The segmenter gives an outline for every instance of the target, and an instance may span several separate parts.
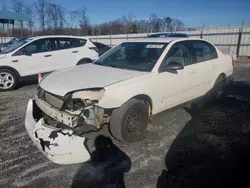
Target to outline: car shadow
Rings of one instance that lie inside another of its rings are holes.
[[[21,79],[20,83],[17,85],[17,89],[19,89],[23,87],[33,85],[37,85],[38,83],[38,76],[36,75],[31,75],[33,76],[28,76]]]
[[[74,177],[73,182],[70,188],[86,188],[84,187],[93,188],[125,188],[124,179],[124,174],[130,171],[131,165],[131,161],[129,157],[115,145],[110,138],[101,135],[96,137],[94,145],[95,145],[95,151],[92,152],[90,161],[83,164],[79,169]]]
[[[176,187],[193,187],[249,187],[250,183],[248,179],[248,170],[250,166],[250,95],[250,82],[235,82],[226,86],[224,94],[226,96],[220,100],[211,101],[198,109],[194,107],[184,109],[190,114],[192,119],[188,122],[173,142],[165,157],[165,167],[158,179],[157,184],[157,188]]]

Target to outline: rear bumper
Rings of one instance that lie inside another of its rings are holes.
[[[60,164],[71,164],[85,162],[90,159],[90,154],[85,146],[86,142],[86,138],[75,135],[71,129],[59,129],[51,127],[45,124],[43,118],[42,118],[37,121],[34,119],[33,115],[35,100],[30,100],[27,108],[25,122],[25,127],[27,131],[30,138],[38,148],[47,158],[55,163]]]

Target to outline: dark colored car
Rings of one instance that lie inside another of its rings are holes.
[[[0,44],[0,48],[5,48],[10,46],[20,40],[20,38],[15,37],[13,38],[9,41],[6,43],[2,43]]]
[[[160,38],[173,37],[188,38],[189,36],[187,34],[183,33],[159,33],[155,34],[152,34],[147,36],[147,38]]]
[[[91,41],[98,49],[99,56],[100,56],[106,52],[110,49],[113,48],[109,46],[99,42],[95,42]]]

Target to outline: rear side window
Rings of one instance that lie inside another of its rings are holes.
[[[216,49],[210,44],[206,42],[202,41],[194,41],[192,46],[193,48],[194,54],[196,61],[196,63],[203,62],[201,61],[206,61],[210,60],[215,59],[218,57],[217,54]]]
[[[73,47],[80,47],[85,46],[85,45],[87,41],[88,40],[82,39],[73,39],[74,41],[73,45],[75,46]]]
[[[74,47],[73,40],[72,38],[53,38],[52,41],[52,49],[55,50],[62,50],[72,48]]]

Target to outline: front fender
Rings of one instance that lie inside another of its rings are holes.
[[[141,95],[145,95],[152,99],[152,107],[153,105],[155,110],[159,106],[158,104],[159,94],[158,92],[157,77],[155,76],[147,78],[141,79],[137,81],[132,81],[120,84],[112,85],[105,88],[105,93],[103,97],[99,102],[99,106],[106,109],[118,108],[121,106],[130,99],[135,97],[136,96]]]

